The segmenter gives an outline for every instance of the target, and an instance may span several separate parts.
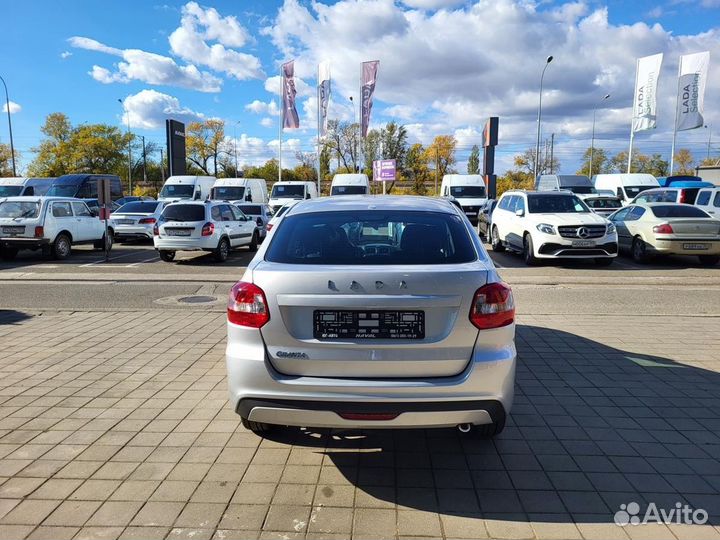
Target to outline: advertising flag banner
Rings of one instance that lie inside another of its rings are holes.
[[[366,137],[370,121],[373,98],[379,62],[379,61],[362,62],[362,76],[361,91],[362,95],[361,102],[361,129],[362,137]]]
[[[297,93],[294,81],[294,61],[286,62],[282,67],[282,124],[283,128],[299,128],[300,124],[295,102]]]
[[[319,115],[319,136],[323,137],[327,134],[328,112],[331,89],[330,63],[326,61],[319,64],[318,73],[318,93]]]
[[[708,51],[681,56],[680,61],[677,106],[676,127],[677,131],[695,129],[704,125],[703,111],[705,87],[708,73],[710,55]]]
[[[663,57],[662,53],[641,58],[637,62],[636,82],[633,109],[633,114],[632,131],[636,132],[655,128],[657,116],[657,86]]]

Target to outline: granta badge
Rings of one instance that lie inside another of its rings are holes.
[[[295,352],[277,351],[276,356],[279,358],[294,358],[305,359],[309,358],[307,354],[303,352]]]

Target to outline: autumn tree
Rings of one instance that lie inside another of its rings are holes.
[[[412,182],[412,192],[418,195],[426,195],[426,183],[429,179],[429,170],[425,153],[426,151],[422,144],[416,143],[409,147],[405,157],[405,164],[404,169],[406,174]]]
[[[13,177],[13,164],[12,160],[11,149],[9,145],[7,144],[0,143],[0,177]],[[20,158],[20,156],[17,150],[15,150],[16,169]]]
[[[373,129],[368,131],[367,136],[363,139],[364,173],[372,179],[373,171],[373,161],[377,160],[382,158],[381,139],[380,131]]]
[[[658,177],[669,175],[669,165],[667,161],[662,158],[661,154],[656,153],[649,156],[634,150],[630,170],[631,173],[646,173]],[[614,173],[627,173],[627,151],[621,151],[610,159],[610,171]]]
[[[429,167],[435,168],[440,179],[446,174],[451,173],[456,162],[455,156],[456,140],[453,135],[437,135],[433,141],[425,150],[425,160]]]
[[[556,156],[551,159],[547,155],[543,155],[542,150],[540,153],[537,169],[535,169],[537,150],[533,147],[526,150],[521,154],[514,157],[514,164],[517,170],[525,171],[532,175],[538,170],[538,174],[547,174],[558,173],[560,169],[560,163]]]
[[[524,190],[534,190],[534,180],[531,172],[524,171],[515,169],[507,171],[505,175],[497,178],[496,185],[496,198],[499,198],[505,191],[517,189]]]
[[[480,154],[479,147],[475,144],[472,148],[468,161],[467,166],[467,170],[468,174],[480,174]]]
[[[674,162],[676,171],[671,174],[688,175],[695,175],[693,165],[695,160],[690,150],[684,148],[679,150],[676,153],[674,157]]]
[[[596,174],[600,174],[609,173],[611,170],[611,164],[606,151],[601,148],[595,148],[591,150],[589,147],[584,153],[581,168],[575,173],[579,175],[584,175],[589,177]],[[591,153],[592,155],[592,168],[590,167]]]
[[[359,147],[359,125],[355,123],[339,122],[337,119],[328,121],[327,144],[333,155],[338,161],[338,169],[343,168],[348,171],[352,171],[356,163],[359,163],[358,157]]]
[[[224,121],[220,119],[209,119],[202,122],[191,122],[186,128],[186,154],[189,161],[206,175],[217,175],[219,162],[223,155],[229,155],[230,151],[225,143]]]

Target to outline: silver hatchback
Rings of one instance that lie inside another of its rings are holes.
[[[491,436],[501,432],[513,400],[516,355],[513,295],[509,287],[501,281],[491,261],[463,213],[447,201],[429,198],[388,196],[325,198],[300,202],[288,210],[249,265],[243,279],[231,289],[228,305],[226,361],[231,404],[247,428],[260,433],[276,425],[341,428],[426,428],[456,426],[462,431]]]

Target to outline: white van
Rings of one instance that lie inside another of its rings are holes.
[[[158,196],[158,200],[165,203],[183,200],[207,200],[210,196],[211,190],[217,179],[212,176],[202,176],[184,175],[182,176],[171,176],[165,182]]]
[[[720,218],[720,186],[714,187],[706,187],[699,190],[694,204],[715,218]]]
[[[593,175],[592,180],[596,190],[608,190],[613,191],[618,198],[622,201],[623,206],[628,205],[640,192],[650,189],[660,187],[656,178],[650,174],[640,173],[617,173],[615,174],[601,174]]]
[[[332,180],[330,194],[331,196],[340,195],[366,195],[370,194],[370,183],[366,174],[335,174]]]
[[[478,174],[447,174],[443,176],[441,187],[441,196],[447,198],[453,197],[460,205],[471,223],[476,224],[478,217],[478,213],[487,201],[487,190],[483,176]]]
[[[236,204],[245,202],[249,202],[259,204],[264,204],[268,202],[268,195],[267,184],[264,179],[254,178],[222,178],[216,180],[212,188],[210,196],[210,200],[226,200]]]
[[[317,198],[318,194],[316,184],[309,181],[282,181],[274,184],[272,188],[268,204],[273,212],[274,212],[282,206],[290,201]]]
[[[50,188],[55,178],[39,178],[17,177],[10,177],[6,178],[0,178],[0,198],[15,196],[40,196],[45,195]]]
[[[535,191],[550,191],[565,190],[570,191],[576,194],[587,194],[596,193],[590,178],[584,175],[568,175],[544,174],[536,176]]]

